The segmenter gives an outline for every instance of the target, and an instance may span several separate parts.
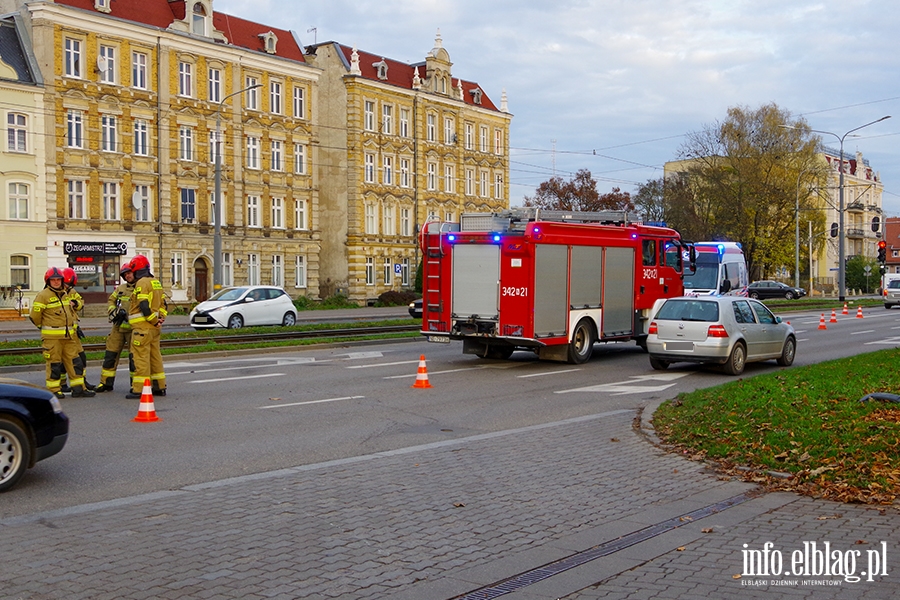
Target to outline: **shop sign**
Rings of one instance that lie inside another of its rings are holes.
[[[64,254],[92,254],[115,255],[123,255],[127,254],[127,242],[92,242],[64,241]]]

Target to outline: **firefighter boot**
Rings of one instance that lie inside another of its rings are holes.
[[[113,391],[114,387],[114,377],[109,377],[104,381],[103,381],[97,385],[94,389],[95,392],[100,393],[105,392],[109,392]]]
[[[84,387],[80,386],[73,386],[72,396],[73,398],[82,397],[93,397],[96,395],[94,391],[89,389],[85,389]]]

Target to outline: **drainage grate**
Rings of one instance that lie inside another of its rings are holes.
[[[524,572],[502,581],[455,598],[454,600],[490,600],[538,582],[601,557],[609,555],[687,524],[720,512],[761,495],[762,491],[751,491],[722,501],[647,527],[618,538],[529,571]]]

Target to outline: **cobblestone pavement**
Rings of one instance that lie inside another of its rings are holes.
[[[879,598],[896,597],[897,511],[838,505],[783,493],[752,495],[753,486],[714,475],[702,465],[662,451],[632,427],[636,411],[620,410],[563,421],[298,467],[0,521],[0,597],[32,600],[186,598],[446,600],[454,597],[493,598],[499,581],[529,572],[529,583],[503,591],[503,599],[702,598],[797,596]],[[800,578],[842,582],[838,585],[748,587],[747,582],[796,579],[785,577],[741,577],[744,545],[761,551],[768,540],[783,554],[785,567],[804,541],[828,542],[842,552],[862,548],[861,571],[868,551],[886,546],[886,576],[851,584],[838,577]],[[613,543],[606,555],[543,578],[538,568]],[[710,516],[684,516],[703,509]]]

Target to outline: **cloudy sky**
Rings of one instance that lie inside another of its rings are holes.
[[[512,118],[510,187],[513,205],[554,174],[568,179],[580,168],[590,169],[602,193],[616,187],[633,193],[638,184],[661,176],[664,162],[673,160],[685,134],[724,119],[729,106],[755,108],[771,102],[805,119],[812,128],[837,134],[822,136],[827,145],[839,148],[838,136],[888,114],[894,117],[845,138],[844,153],[861,152],[884,182],[884,207],[888,216],[900,216],[900,7],[895,0],[858,0],[851,2],[792,0],[338,0],[299,3],[291,0],[215,0],[215,10],[296,31],[303,44],[336,41],[396,60],[419,63],[432,48],[438,28],[453,65],[453,75],[478,83],[498,105],[505,89]]]

